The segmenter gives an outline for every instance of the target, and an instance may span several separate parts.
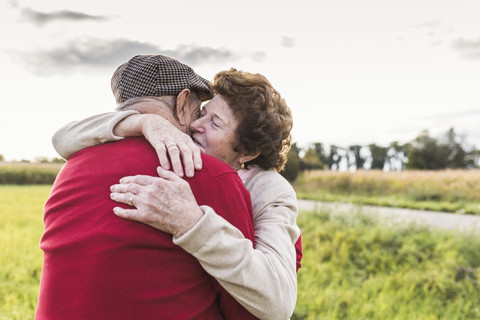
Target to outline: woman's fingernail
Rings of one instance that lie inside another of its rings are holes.
[[[112,192],[115,191],[115,185],[112,185],[110,188],[110,189]]]

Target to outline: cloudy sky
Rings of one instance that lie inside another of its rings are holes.
[[[280,0],[206,1],[105,1],[5,0],[0,3],[0,91],[2,99],[2,115],[0,119],[0,152],[8,160],[32,159],[43,156],[56,157],[50,142],[52,133],[64,124],[92,114],[111,111],[115,106],[109,85],[111,75],[117,66],[137,54],[165,54],[192,66],[196,72],[211,80],[216,72],[232,67],[264,74],[283,95],[292,110],[294,118],[293,139],[302,147],[314,142],[343,146],[374,143],[385,145],[396,140],[403,142],[411,141],[424,129],[434,136],[445,132],[452,126],[468,143],[480,148],[480,2],[469,0],[328,0],[286,1]]]

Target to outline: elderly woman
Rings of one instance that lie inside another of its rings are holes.
[[[250,312],[261,319],[287,319],[293,314],[296,298],[296,271],[300,265],[301,254],[300,232],[296,224],[297,204],[295,193],[290,184],[277,173],[286,163],[286,153],[290,147],[292,122],[291,113],[285,102],[264,76],[230,69],[216,74],[212,87],[215,97],[203,107],[199,118],[191,123],[192,140],[207,153],[231,165],[239,174],[251,194],[255,229],[255,249],[242,245],[241,237],[230,224],[217,215],[202,215],[187,183],[172,172],[159,168],[159,177],[144,176],[126,177],[112,187],[112,200],[131,205],[134,196],[136,209],[115,208],[114,213],[121,217],[146,223],[162,231],[176,234],[172,241],[197,258],[206,271],[216,278],[225,289]],[[54,135],[54,146],[61,155],[67,158],[79,149],[97,141],[112,141],[124,136],[144,134],[159,153],[160,163],[165,163],[166,152],[175,160],[181,152],[184,161],[196,159],[194,147],[192,152],[185,151],[185,136],[156,116],[123,111],[124,115],[117,113],[105,114],[67,125]]]

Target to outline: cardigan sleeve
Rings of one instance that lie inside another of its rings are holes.
[[[53,146],[59,155],[66,159],[67,159],[76,152],[85,148],[107,142],[120,140],[124,138],[113,134],[113,130],[116,125],[128,116],[135,114],[139,114],[139,112],[134,110],[130,110],[128,111],[119,111],[100,114],[89,117],[79,121],[72,122],[64,126],[54,133],[52,140]]]
[[[246,240],[238,230],[215,213],[211,208],[203,206],[204,216],[191,230],[178,239],[173,238],[175,243],[198,259],[205,270],[210,274],[243,306],[254,315],[261,319],[288,319],[292,314],[296,303],[297,289],[295,244],[300,236],[300,231],[296,224],[297,207],[296,196],[293,191],[288,190],[282,194],[275,194],[279,189],[275,188],[274,192],[270,194],[261,194],[261,201],[252,192],[252,197],[254,212],[255,244],[256,248],[252,248],[250,241]]]

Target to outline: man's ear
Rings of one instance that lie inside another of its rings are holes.
[[[243,153],[239,159],[240,163],[245,163],[250,161],[256,158],[260,155],[260,153],[259,151],[255,151],[255,152],[248,153],[244,152]]]
[[[177,95],[176,104],[176,115],[180,125],[186,125],[187,120],[185,119],[185,115],[188,109],[187,108],[188,103],[190,98],[190,93],[191,93],[189,89],[184,89]]]

